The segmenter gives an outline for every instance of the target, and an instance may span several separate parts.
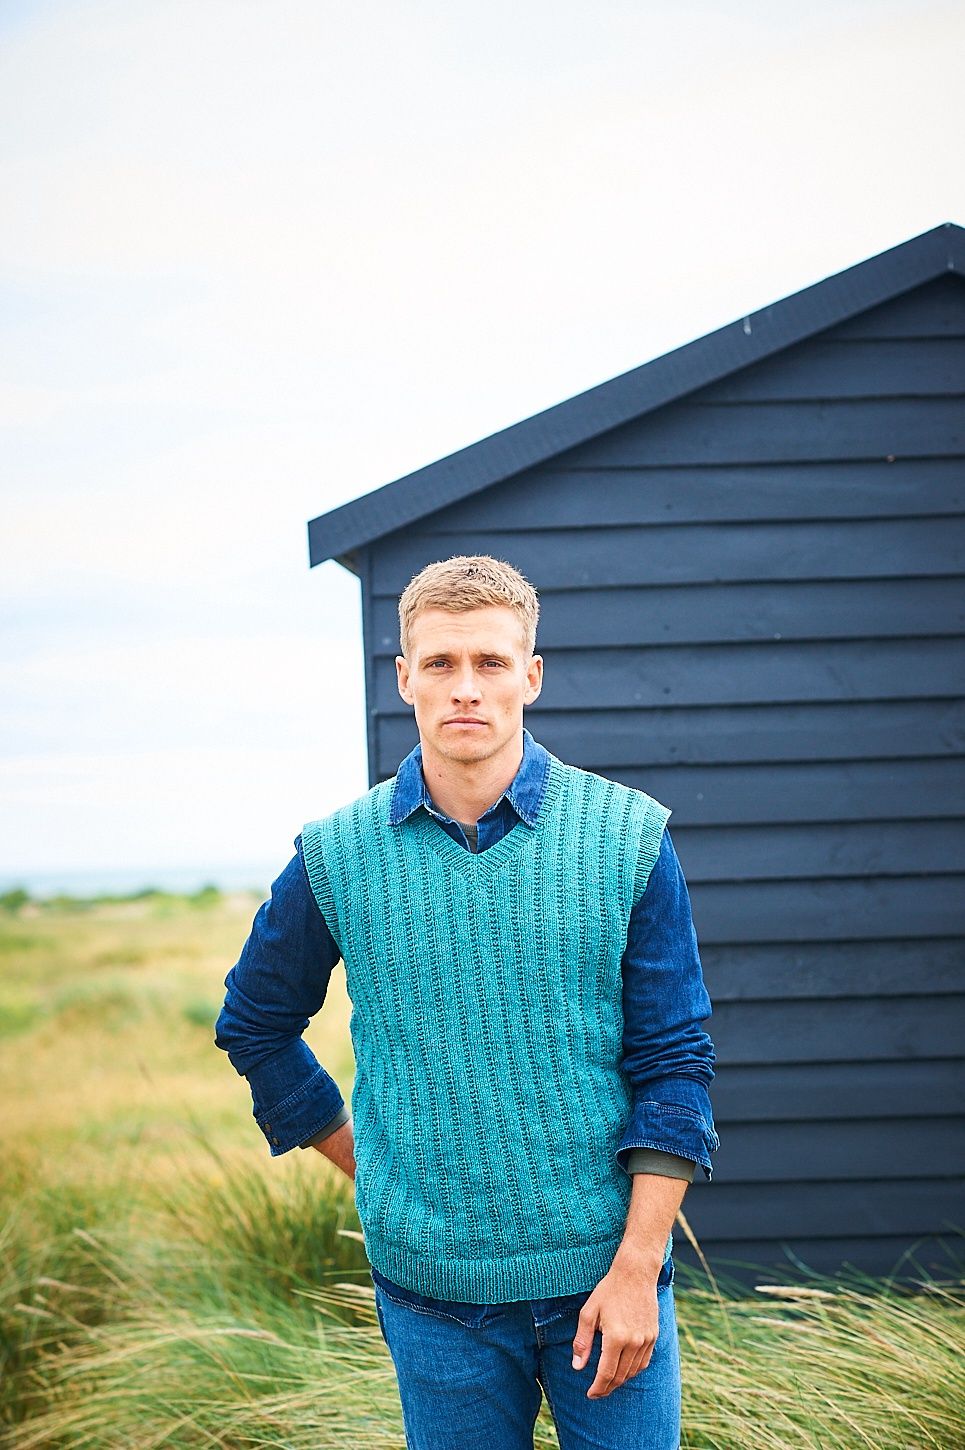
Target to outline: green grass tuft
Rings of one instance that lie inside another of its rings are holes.
[[[258,900],[174,901],[153,893],[140,899],[48,908],[27,904],[0,917],[0,1030],[9,1029],[0,1060],[0,1091],[16,1110],[0,1123],[0,1346],[0,1440],[12,1450],[141,1450],[161,1446],[226,1450],[405,1450],[400,1407],[392,1362],[380,1335],[351,1183],[314,1150],[271,1159],[251,1118],[247,1088],[210,1040],[223,980],[243,941]],[[850,1272],[827,1279],[799,1268],[771,1292],[749,1292],[734,1281],[677,1264],[676,1296],[684,1386],[682,1447],[699,1450],[953,1450],[965,1441],[965,1264],[953,1254],[946,1279],[918,1275],[917,1291]],[[348,1098],[351,1089],[344,982],[336,973],[324,1009],[307,1034]],[[558,1446],[545,1403],[536,1425],[536,1450]]]

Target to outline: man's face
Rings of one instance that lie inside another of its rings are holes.
[[[520,620],[510,608],[497,605],[457,612],[434,608],[420,612],[410,628],[409,657],[396,657],[399,693],[414,709],[424,752],[428,749],[452,761],[473,762],[489,759],[503,750],[511,752],[520,741],[523,707],[538,698],[542,682],[542,658],[525,650]]]

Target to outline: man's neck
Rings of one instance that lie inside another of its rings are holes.
[[[519,770],[523,757],[523,741],[520,733],[518,745],[487,760],[462,762],[439,756],[423,747],[422,768],[425,783],[433,802],[444,814],[462,823],[474,824],[508,789]]]

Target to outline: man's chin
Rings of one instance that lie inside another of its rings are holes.
[[[468,762],[486,758],[493,750],[493,743],[488,731],[481,730],[468,732],[448,731],[444,729],[438,744],[439,752],[453,760]]]
[[[454,760],[471,761],[483,759],[492,753],[491,743],[480,740],[476,741],[458,742],[451,745],[446,753]]]

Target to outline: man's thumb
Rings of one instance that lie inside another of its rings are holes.
[[[581,1369],[587,1361],[592,1346],[595,1323],[595,1316],[586,1303],[580,1314],[577,1332],[573,1342],[573,1353],[572,1366],[574,1370]]]

